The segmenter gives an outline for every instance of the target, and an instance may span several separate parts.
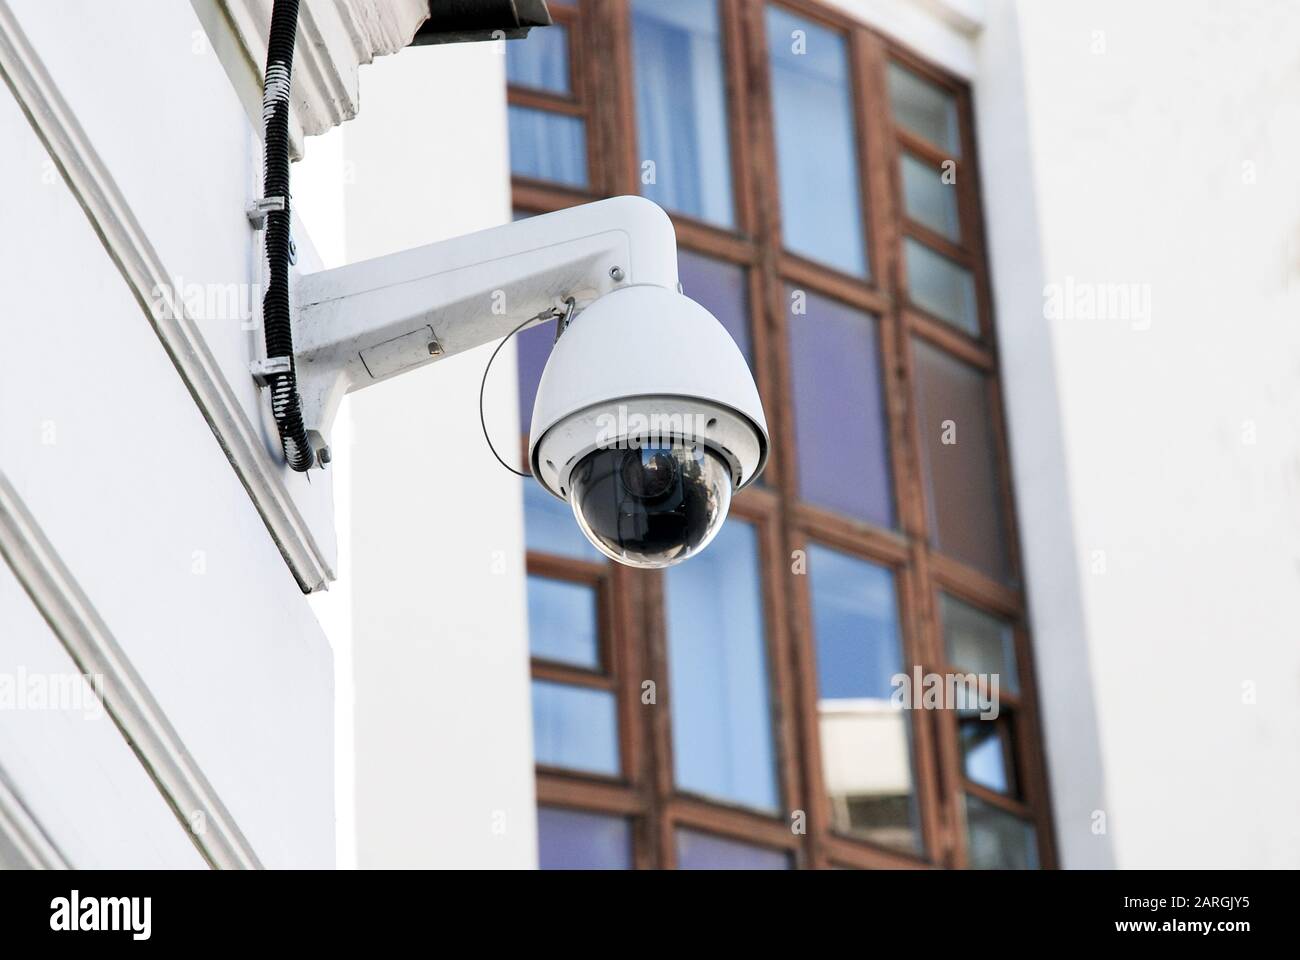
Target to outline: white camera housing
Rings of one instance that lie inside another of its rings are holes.
[[[636,285],[605,295],[576,317],[556,343],[538,386],[530,433],[529,452],[533,476],[552,494],[567,501],[573,467],[586,455],[602,446],[648,443],[669,435],[708,447],[725,459],[735,491],[747,485],[762,471],[769,450],[767,428],[756,386],[742,353],[724,327],[702,306],[677,292],[650,285]]]
[[[300,278],[295,291],[294,358],[305,423],[321,466],[329,462],[327,437],[344,394],[558,317],[567,317],[539,384],[528,451],[533,475],[551,494],[574,503],[579,525],[597,547],[620,562],[636,566],[667,566],[706,547],[728,511],[731,495],[757,478],[768,458],[769,438],[759,396],[744,357],[727,331],[707,310],[679,292],[675,233],[669,218],[656,204],[639,197],[619,197],[530,218],[481,232]],[[606,469],[598,491],[593,486],[594,452],[637,450],[617,474]],[[643,535],[658,535],[656,543],[638,551],[634,542]],[[597,537],[598,514],[606,519],[609,536]],[[581,496],[574,497],[575,471],[582,469]]]

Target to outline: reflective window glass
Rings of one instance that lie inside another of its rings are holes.
[[[1009,576],[1006,536],[1004,531],[998,459],[992,426],[986,374],[927,342],[916,339],[914,349],[917,416],[932,544],[947,555],[970,565],[999,581]]]
[[[514,175],[552,182],[576,188],[586,187],[588,181],[585,125],[581,119],[564,114],[510,104],[508,111],[510,166]]]
[[[832,821],[837,830],[910,851],[920,850],[919,818],[916,806],[909,714],[893,702],[893,676],[905,672],[893,572],[839,551],[814,544],[808,548],[808,570],[818,682],[818,713],[823,777],[831,802]]]
[[[778,802],[758,540],[754,526],[732,518],[725,524],[708,548],[688,563],[666,569],[664,581],[675,777],[680,789],[755,807],[775,810]]]
[[[790,856],[785,852],[728,839],[690,829],[678,829],[676,833],[677,853],[677,865],[679,869],[702,870],[712,869],[731,870],[783,870],[791,868]]]
[[[956,99],[951,94],[918,76],[913,71],[891,62],[887,72],[890,97],[895,121],[901,126],[929,141],[954,157],[960,156],[960,140]]]
[[[802,500],[885,527],[894,525],[893,497],[877,323],[875,317],[814,294],[793,290],[788,293],[792,311],[788,319],[799,490]]]
[[[576,870],[607,869],[628,869],[632,868],[631,830],[629,821],[624,818],[582,811],[545,807],[538,807],[539,868],[543,869]]]
[[[978,309],[974,279],[970,271],[912,238],[906,238],[904,244],[909,298],[919,308],[973,336],[978,336],[980,332]]]
[[[900,158],[904,207],[907,216],[955,242],[961,241],[956,182],[945,182],[943,169],[904,151]]]
[[[542,765],[617,776],[620,765],[615,697],[608,691],[534,679],[532,683],[532,697],[535,762]]]
[[[668,209],[728,228],[734,221],[724,66],[720,19],[717,0],[631,0],[632,35],[641,193]]]
[[[538,658],[593,670],[600,668],[597,614],[597,593],[593,586],[528,575],[527,580],[527,603],[531,655]]]
[[[970,795],[965,798],[965,809],[968,845],[968,859],[970,867],[978,869],[1037,869],[1039,865],[1034,829],[1028,822]]]
[[[547,28],[530,30],[528,37],[505,42],[507,81],[513,86],[528,88],[564,96],[570,93],[569,37],[567,28],[560,24],[553,24]]]
[[[786,249],[853,275],[867,276],[869,268],[863,225],[850,66],[845,36],[774,6],[766,8],[782,229]]]

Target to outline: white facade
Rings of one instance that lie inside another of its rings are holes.
[[[410,373],[347,400],[334,439],[334,465],[307,478],[286,471],[248,362],[257,356],[258,247],[243,206],[259,194],[255,80],[239,68],[266,4],[0,0],[0,197],[0,556],[0,679],[66,677],[104,666],[115,722],[101,711],[0,705],[0,861],[95,866],[536,866],[537,859],[520,484],[485,449],[475,406],[489,347]],[[1063,867],[1299,867],[1300,717],[1300,583],[1300,178],[1300,10],[1283,0],[1066,4],[1063,0],[833,0],[972,82],[1001,367],[1057,842]],[[509,221],[511,211],[501,43],[412,48],[362,68],[325,42],[311,45],[294,130],[304,157],[293,169],[300,271],[358,260]],[[507,444],[519,435],[512,347],[499,355],[488,390],[487,422]],[[357,49],[391,53],[419,19],[378,20]],[[327,38],[342,27],[321,15],[311,28]],[[146,734],[134,754],[119,724]],[[186,307],[159,317],[171,289]]]
[[[1295,636],[1300,617],[1300,500],[1296,497],[1300,408],[1300,234],[1300,183],[1292,170],[1300,138],[1300,10],[1288,2],[1019,4],[1020,81],[1028,117],[1021,134],[1010,134],[990,104],[1014,87],[999,56],[982,59],[989,95],[977,93],[1013,451],[1042,684],[1058,831],[1069,862],[1090,863],[1081,796],[1102,793],[1118,866],[1294,867],[1300,864],[1300,833],[1291,799],[1300,787],[1300,703],[1294,695],[1300,664]],[[1151,309],[1090,315],[1080,286],[1135,284]],[[1030,284],[1053,293],[1074,287],[1075,308],[1048,322],[1027,312]],[[1073,783],[1095,754],[1100,761],[1095,792]],[[1008,7],[991,4],[1003,26],[1000,53],[1012,48]],[[1087,751],[1075,742],[1092,712],[1098,746]],[[1000,229],[1003,208],[1023,220]],[[1079,680],[1091,675],[1091,711]]]
[[[0,4],[0,62],[7,85],[0,97],[0,173],[5,183],[0,244],[4,347],[0,352],[0,604],[0,684],[8,684],[0,737],[6,820],[40,861],[75,866],[332,866],[334,855],[332,654],[301,587],[322,585],[334,571],[334,533],[329,476],[305,479],[284,471],[249,366],[256,335],[247,305],[256,302],[260,256],[244,208],[258,193],[259,137],[194,6],[161,2],[122,5],[17,2]],[[30,693],[85,673],[102,679],[107,710],[86,715]],[[304,236],[301,266],[315,259]]]
[[[355,687],[355,787],[343,787],[356,809],[356,863],[362,867],[530,867],[537,863],[524,583],[522,483],[495,463],[482,440],[477,407],[479,381],[492,349],[489,345],[389,381],[347,399],[352,448],[339,452],[353,491],[345,507],[352,545],[342,562],[350,571],[351,641]],[[363,74],[365,108],[341,129],[342,157],[326,158],[344,198],[343,241],[347,261],[360,260],[507,222],[510,217],[502,48],[496,43],[414,48],[368,67]],[[486,418],[500,439],[519,437],[512,345],[498,355],[486,404]],[[313,183],[328,198],[329,174],[313,169]]]

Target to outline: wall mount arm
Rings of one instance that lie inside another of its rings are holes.
[[[645,284],[678,290],[676,236],[667,215],[650,201],[628,195],[587,204],[358,263],[302,276],[296,286],[293,337],[304,422],[320,455],[344,394],[501,338],[532,317],[539,323],[564,310],[567,298],[573,298],[578,312],[605,294],[622,287]]]

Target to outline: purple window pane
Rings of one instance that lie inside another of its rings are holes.
[[[946,554],[1004,582],[1009,575],[997,462],[985,374],[924,341],[914,341],[917,410],[932,544]]]
[[[535,398],[539,382],[555,339],[554,323],[545,323],[520,332],[515,338],[517,342],[520,425],[523,436],[529,434]]]
[[[687,829],[676,830],[677,863],[678,869],[703,870],[713,869],[734,870],[785,870],[791,868],[789,854],[780,851],[731,840]]]
[[[800,291],[791,291],[789,301],[794,307],[789,318],[797,456],[801,499],[884,527],[893,527],[894,514],[877,324],[875,317],[819,296]],[[797,312],[801,303],[806,305],[806,313]]]
[[[538,813],[539,865],[541,869],[631,869],[630,827],[627,819],[564,809],[540,807]]]
[[[749,304],[746,269],[685,250],[680,250],[678,259],[679,275],[684,294],[700,303],[718,319],[731,335],[752,367]]]

